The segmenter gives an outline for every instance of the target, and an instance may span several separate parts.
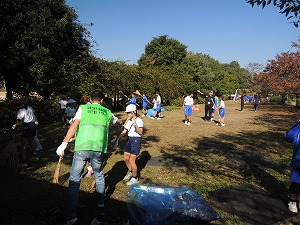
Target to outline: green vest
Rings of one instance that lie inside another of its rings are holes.
[[[76,137],[75,146],[75,151],[89,150],[106,153],[107,151],[108,140],[109,128],[112,118],[112,114],[110,110],[104,107],[99,104],[87,104],[80,106],[82,111],[81,119],[79,125]]]

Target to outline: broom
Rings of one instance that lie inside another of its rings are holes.
[[[53,178],[53,182],[54,184],[58,184],[59,183],[58,178],[59,178],[60,168],[61,162],[63,158],[63,156],[60,156],[60,157],[57,164],[54,174]]]
[[[129,100],[131,100],[131,98],[130,98],[121,91],[119,91],[119,93],[120,95],[125,97]],[[137,103],[135,104],[139,107],[141,106]],[[135,93],[134,91],[133,93]]]
[[[140,94],[139,90],[134,91],[136,92],[132,92],[140,96],[141,97],[143,97],[141,93]],[[152,104],[148,99],[147,98],[147,102],[151,104]]]
[[[136,92],[132,92],[142,97],[142,95],[139,91],[139,90],[134,91]]]

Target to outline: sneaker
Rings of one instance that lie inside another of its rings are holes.
[[[70,219],[64,224],[67,225],[73,225],[74,224],[75,225],[78,220],[78,218],[76,217],[71,219]]]
[[[17,169],[18,168],[22,169],[28,167],[27,163],[26,162],[24,163],[20,163],[17,165]]]
[[[187,122],[187,125],[191,125],[191,123],[189,122]]]
[[[150,119],[154,120],[154,117],[150,117]]]
[[[188,121],[185,121],[185,124],[188,124]]]
[[[157,120],[161,120],[162,118],[161,117],[157,117]]]
[[[215,120],[213,119],[215,118],[211,117],[211,121]]]
[[[288,205],[288,209],[292,212],[297,213],[298,212],[297,203],[296,201],[289,201]]]
[[[34,156],[28,159],[30,162],[34,162],[39,161],[39,158],[36,156]]]
[[[91,224],[89,225],[104,225],[104,223],[96,218],[91,222]]]
[[[220,126],[221,124],[220,123],[216,123],[216,126]]]
[[[221,126],[225,126],[225,123],[221,123]]]
[[[139,183],[138,182],[138,179],[133,177],[126,183],[128,186],[135,184]]]
[[[127,173],[127,175],[122,179],[125,180],[130,180],[132,177],[132,172],[131,172]]]
[[[84,176],[87,177],[91,177],[94,172],[93,171],[92,167],[90,165],[88,168],[88,171],[86,175]]]

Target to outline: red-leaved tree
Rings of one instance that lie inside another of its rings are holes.
[[[258,91],[263,94],[271,93],[276,94],[280,94],[284,98],[289,94],[296,94],[297,98],[297,105],[300,106],[300,100],[299,102],[300,96],[300,50],[293,52],[290,51],[281,53],[280,55],[277,55],[275,59],[269,60],[266,66],[264,71],[254,76],[254,80],[253,83],[254,89]],[[300,49],[300,45],[296,43],[293,43],[292,46]]]

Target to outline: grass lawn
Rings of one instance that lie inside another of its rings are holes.
[[[203,121],[204,111],[204,106],[200,104],[200,111],[194,112],[192,124],[188,126],[183,123],[183,110],[174,108],[163,112],[164,118],[160,120],[154,120],[144,117],[144,131],[142,147],[142,151],[137,161],[140,172],[140,184],[151,185],[162,185],[187,187],[197,192],[210,203],[223,219],[211,224],[300,224],[296,214],[289,213],[285,206],[287,198],[287,189],[289,185],[289,166],[293,146],[285,142],[284,137],[285,132],[300,118],[299,109],[293,106],[281,106],[261,105],[259,112],[254,112],[253,105],[246,104],[244,112],[240,112],[240,102],[226,101],[225,127],[216,126],[214,122]],[[1,183],[0,188],[1,224],[8,225],[41,225],[60,224],[68,183],[68,179],[72,156],[72,142],[68,146],[61,167],[59,184],[52,184],[53,175],[58,159],[55,152],[66,134],[67,128],[58,123],[45,126],[40,125],[38,131],[44,150],[39,154],[40,162],[29,163],[29,167],[25,170],[18,171],[14,169],[2,168],[0,179]],[[125,138],[120,141],[116,150],[107,156],[108,160],[105,167],[107,202],[106,206],[107,222],[112,225],[120,225],[125,223],[128,217],[126,202],[126,194],[129,188],[122,180],[127,171],[123,159],[122,148],[126,142]],[[82,224],[89,224],[94,217],[94,190],[92,186],[93,177],[82,179],[80,198],[79,215]],[[4,136],[12,138],[13,133],[2,129]],[[116,115],[125,121],[125,113],[117,111]],[[117,127],[112,127],[111,134],[118,134]],[[0,162],[4,160],[5,155],[1,154]]]

